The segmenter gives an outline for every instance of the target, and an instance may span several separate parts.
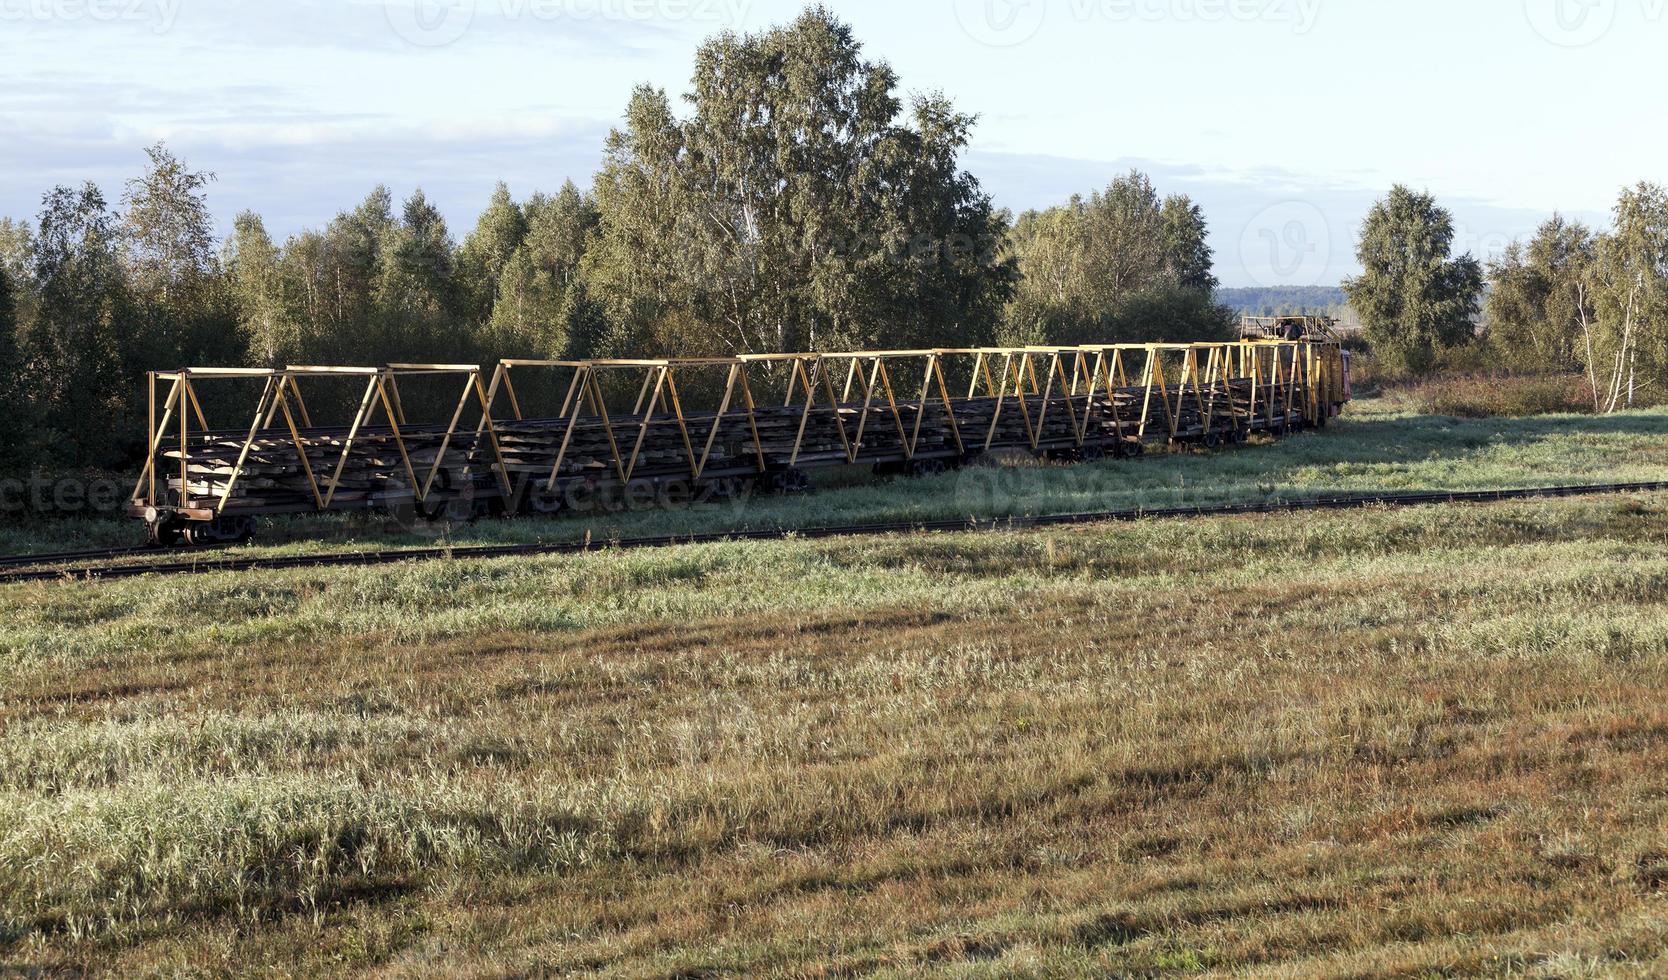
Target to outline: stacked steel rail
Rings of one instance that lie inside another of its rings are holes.
[[[129,508],[162,541],[216,542],[247,536],[257,514],[406,507],[423,516],[467,516],[481,508],[554,514],[598,494],[734,492],[753,484],[776,492],[802,487],[807,469],[866,464],[887,472],[933,472],[988,452],[1017,450],[1066,458],[1137,455],[1154,445],[1218,444],[1327,422],[1348,398],[1348,360],[1334,343],[1306,340],[753,355],[645,360],[501,361],[488,379],[474,365],[398,364],[375,368],[191,369],[150,373],[149,456]],[[197,390],[202,384],[234,382],[261,386],[254,409],[237,428],[211,428]],[[410,419],[400,387],[416,378],[450,380],[461,389],[446,420]],[[334,425],[315,420],[303,391],[329,377],[358,386],[357,410]],[[535,386],[554,404],[529,404]]]

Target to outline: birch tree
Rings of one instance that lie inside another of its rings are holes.
[[[1599,240],[1589,285],[1594,316],[1586,326],[1587,340],[1593,350],[1587,361],[1595,386],[1595,408],[1608,412],[1633,405],[1642,393],[1659,391],[1668,373],[1668,191],[1656,184],[1642,183],[1622,193],[1613,211],[1613,229]]]
[[[1483,271],[1472,255],[1451,256],[1455,232],[1451,213],[1439,206],[1432,196],[1398,185],[1371,210],[1363,226],[1357,253],[1363,272],[1342,284],[1361,319],[1377,356],[1390,365],[1417,374],[1432,370],[1442,350],[1471,340],[1483,288]]]

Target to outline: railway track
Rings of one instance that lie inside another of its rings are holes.
[[[1668,481],[1469,491],[1436,491],[1330,496],[1253,503],[1134,509],[989,520],[953,520],[874,523],[791,529],[747,530],[699,534],[574,542],[366,551],[294,556],[237,557],[191,549],[167,551],[149,547],[0,558],[0,584],[38,581],[114,580],[149,575],[181,575],[269,569],[380,565],[439,559],[486,559],[506,557],[579,554],[594,551],[652,548],[731,541],[809,539],[918,533],[985,532],[1141,520],[1411,506],[1668,491]],[[155,553],[159,559],[152,562],[74,567],[43,567]],[[185,554],[202,557],[177,558]]]
[[[167,548],[152,544],[140,546],[33,554],[5,557],[0,557],[0,572],[8,572],[31,567],[55,566],[88,561],[111,560],[149,555],[161,555],[179,553],[186,549]],[[208,551],[214,548],[197,548],[192,551]]]

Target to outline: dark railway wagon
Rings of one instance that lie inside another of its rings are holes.
[[[1071,459],[1134,456],[1159,446],[1215,445],[1327,423],[1349,398],[1348,358],[1334,342],[1294,341],[756,355],[721,358],[500,362],[488,379],[478,366],[397,364],[374,368],[184,369],[150,374],[149,457],[129,507],[159,541],[215,542],[247,537],[259,515],[372,508],[407,509],[425,517],[468,517],[480,512],[556,514],[599,496],[688,496],[802,489],[815,468],[856,464],[891,473],[932,473],[993,451],[1023,451]],[[198,388],[212,383],[260,389],[253,406],[236,428],[211,427]],[[333,420],[315,418],[306,392],[327,379],[354,387],[356,408]],[[401,384],[454,384],[445,417],[412,418]]]

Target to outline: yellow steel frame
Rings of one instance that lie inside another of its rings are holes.
[[[195,391],[195,383],[204,380],[262,380],[262,390],[230,474],[208,509],[215,517],[224,514],[258,440],[271,429],[281,415],[317,510],[328,510],[334,502],[347,461],[377,409],[381,409],[416,501],[425,502],[472,394],[483,412],[477,435],[484,429],[493,453],[494,470],[506,495],[510,489],[500,444],[478,368],[470,365],[398,364],[380,368],[293,366],[282,369],[217,369],[191,368],[148,374],[149,453],[130,502],[136,505],[161,506],[169,504],[157,488],[158,455],[178,412],[176,429],[180,456],[178,508],[188,511],[201,511],[190,492],[189,470],[190,436],[189,419],[180,404],[189,405],[203,434],[211,431]],[[463,374],[464,391],[425,479],[420,484],[401,428],[406,416],[398,400],[397,377],[412,374]],[[364,377],[367,383],[329,476],[321,482],[308,453],[302,430],[314,428],[298,379],[323,376]],[[171,382],[160,421],[157,417],[156,386],[159,381]]]
[[[994,448],[1006,412],[1020,413],[1027,448],[1037,451],[1061,445],[1061,425],[1047,426],[1062,410],[1068,417],[1071,444],[1081,448],[1109,432],[1115,441],[1174,441],[1215,432],[1278,428],[1299,417],[1320,424],[1346,396],[1342,354],[1335,342],[1243,340],[1225,343],[956,348],[625,360],[502,360],[486,384],[478,366],[454,364],[393,364],[375,368],[293,366],[279,370],[188,368],[147,374],[149,453],[131,501],[136,505],[171,506],[158,484],[159,460],[169,444],[178,445],[180,489],[173,504],[194,514],[204,512],[190,490],[191,435],[211,432],[196,390],[197,382],[228,379],[260,380],[263,387],[228,478],[207,504],[215,517],[225,512],[258,441],[282,419],[284,436],[298,455],[316,510],[332,508],[349,458],[380,412],[415,500],[426,503],[472,402],[479,411],[465,473],[483,459],[507,498],[514,490],[500,433],[500,398],[514,423],[528,421],[513,379],[516,370],[539,368],[572,372],[555,420],[563,434],[543,487],[554,493],[579,426],[595,422],[606,436],[612,477],[626,484],[638,476],[652,426],[675,425],[690,480],[706,475],[725,422],[745,418],[753,468],[762,473],[768,466],[750,373],[786,367],[785,409],[798,413],[787,466],[800,465],[811,420],[821,411],[829,412],[846,463],[893,453],[915,461],[934,404],[943,411],[943,435],[958,455]],[[307,431],[315,426],[298,381],[329,375],[364,379],[365,386],[338,452],[321,475],[312,465]],[[413,375],[458,376],[463,385],[432,459],[414,463],[404,429],[409,425],[398,382]],[[724,371],[721,395],[705,431],[686,414],[678,380],[696,369]],[[629,415],[611,418],[601,380],[617,372],[636,373],[636,397]],[[989,424],[982,436],[964,431],[957,406],[988,399]],[[972,358],[965,399],[951,395],[945,363],[952,358]],[[915,398],[901,400],[894,374],[921,379]],[[1185,414],[1203,431],[1180,429]],[[170,385],[159,402],[158,384]],[[837,393],[835,372],[845,374]]]

